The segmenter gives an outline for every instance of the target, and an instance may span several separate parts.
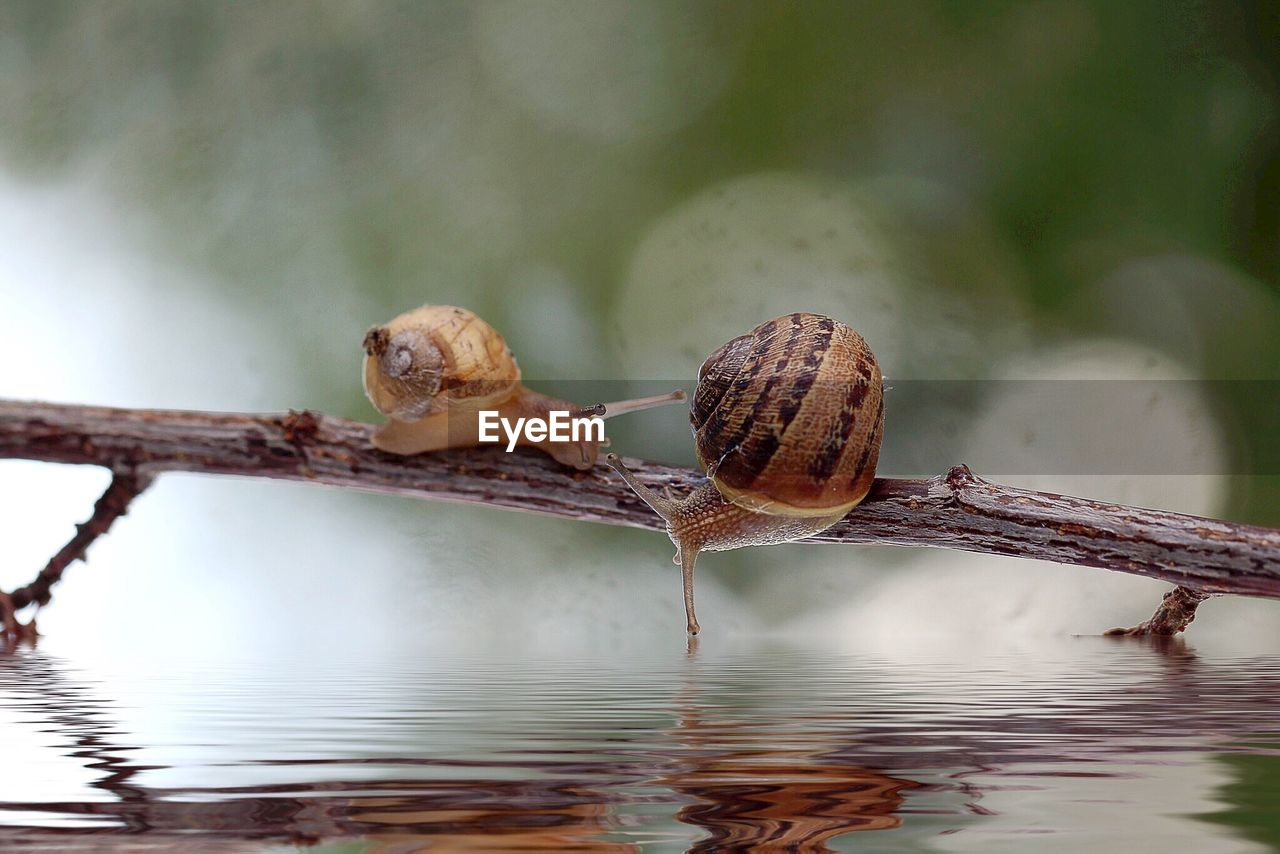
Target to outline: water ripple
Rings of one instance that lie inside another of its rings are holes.
[[[196,845],[213,849],[356,840],[392,851],[432,844],[447,848],[589,850],[842,849],[868,831],[889,850],[936,850],[940,847],[1020,847],[1028,832],[1071,841],[1083,826],[1119,833],[1141,825],[1146,838],[1194,838],[1205,847],[1272,842],[1233,818],[1234,755],[1280,775],[1280,658],[1205,660],[1181,645],[1159,648],[1090,641],[1060,649],[990,658],[965,666],[941,660],[840,656],[809,650],[770,650],[685,658],[545,660],[478,657],[427,662],[335,662],[231,668],[150,665],[91,671],[36,651],[0,657],[0,742],[9,772],[0,783],[0,843],[23,848]]]

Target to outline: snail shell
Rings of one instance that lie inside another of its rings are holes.
[[[519,386],[522,372],[501,334],[473,312],[456,306],[426,305],[399,315],[388,323],[371,329],[365,338],[364,387],[368,398],[381,413],[401,421],[416,421],[429,414],[460,406],[476,409],[489,408],[511,397]]]
[[[368,398],[389,421],[374,430],[370,438],[375,448],[392,454],[409,455],[481,444],[481,410],[492,410],[500,419],[512,419],[519,423],[552,417],[554,413],[606,418],[672,403],[685,399],[683,391],[584,407],[527,389],[522,385],[520,368],[500,333],[472,312],[455,306],[429,305],[401,314],[387,324],[371,327],[364,339],[363,383]],[[515,444],[536,446],[562,464],[583,470],[592,468],[604,439],[598,434],[566,439],[545,432],[539,437],[518,429]]]
[[[770,320],[717,349],[702,365],[690,415],[698,460],[721,494],[739,507],[773,515],[804,517],[844,513],[864,498],[873,483],[883,431],[883,379],[877,361],[863,338],[846,324],[819,314],[795,313]]]
[[[695,636],[700,631],[694,608],[693,577],[698,553],[799,540],[833,526],[870,492],[884,428],[883,377],[867,343],[848,326],[823,315],[796,313],[772,319],[720,347],[702,365],[690,415],[698,458],[709,479],[682,499],[655,494],[611,452],[606,459],[633,491],[666,522],[667,532],[677,550],[675,560],[681,567],[688,632]]]

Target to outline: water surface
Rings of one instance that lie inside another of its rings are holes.
[[[1083,637],[1033,651],[993,655],[842,655],[816,648],[771,647],[558,658],[493,653],[425,659],[202,666],[176,659],[89,666],[35,649],[0,657],[0,844],[51,849],[120,847],[246,850],[312,845],[344,850],[491,849],[707,851],[738,847],[817,850],[994,850],[1107,848],[1260,851],[1280,844],[1280,823],[1272,807],[1280,793],[1280,656],[1208,659],[1181,642],[1161,645]]]

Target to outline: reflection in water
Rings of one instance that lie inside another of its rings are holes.
[[[706,716],[698,700],[700,690],[696,681],[690,678],[677,706],[680,722],[667,734],[684,750],[675,770],[653,781],[696,799],[677,812],[678,821],[705,829],[708,835],[690,850],[703,852],[768,845],[781,849],[826,850],[825,843],[836,836],[856,831],[896,828],[901,822],[894,814],[902,804],[901,790],[918,787],[919,783],[894,778],[857,765],[826,759],[830,746],[819,734],[836,726],[836,720],[796,720],[789,737],[803,746],[789,747],[754,738],[750,724]],[[696,643],[691,645],[690,656],[696,655]]]
[[[824,844],[838,835],[859,831],[897,828],[902,820],[894,815],[903,803],[902,790],[920,785],[856,766],[823,761],[808,751],[770,751],[761,749],[698,758],[682,773],[658,780],[699,800],[679,810],[678,820],[706,829],[710,835],[691,850],[711,852],[731,847],[750,847],[768,844],[789,850],[828,850]]]
[[[640,661],[473,660],[435,665],[372,664],[231,671],[137,665],[127,672],[88,674],[35,650],[0,658],[0,742],[9,772],[0,783],[0,844],[64,849],[69,845],[201,844],[208,849],[360,839],[372,850],[403,851],[433,844],[445,849],[660,850],[828,850],[856,844],[851,834],[875,831],[878,848],[933,849],[948,834],[1018,833],[1019,816],[997,816],[990,803],[1006,790],[1043,794],[1025,820],[1043,834],[1074,829],[1081,804],[1093,804],[1089,820],[1139,830],[1179,807],[1166,799],[1161,769],[1232,752],[1276,759],[1256,741],[1280,729],[1280,660],[1201,661],[1181,643],[1159,647],[1084,641],[1045,654],[1012,656],[968,667],[924,660],[890,662],[784,650]],[[1178,830],[1231,839],[1229,826],[1186,818]],[[1119,801],[1097,788],[1110,778],[1124,782]],[[1200,791],[1202,813],[1214,806],[1211,780]]]

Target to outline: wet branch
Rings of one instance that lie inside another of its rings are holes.
[[[563,468],[538,452],[507,454],[498,448],[468,449],[404,458],[378,452],[369,445],[370,425],[315,413],[251,414],[123,409],[0,400],[0,457],[108,467],[117,475],[90,519],[34,582],[8,596],[15,607],[48,600],[49,590],[69,564],[127,508],[128,502],[156,475],[170,471],[282,479],[345,487],[378,493],[487,505],[601,523],[662,530],[664,525],[603,464],[588,473]],[[984,481],[960,465],[943,475],[925,480],[878,479],[869,497],[842,522],[811,540],[818,542],[942,547],[1112,569],[1161,579],[1198,593],[1231,593],[1280,598],[1280,530],[1019,489]],[[687,492],[702,478],[697,471],[627,459],[641,480],[653,487]]]

